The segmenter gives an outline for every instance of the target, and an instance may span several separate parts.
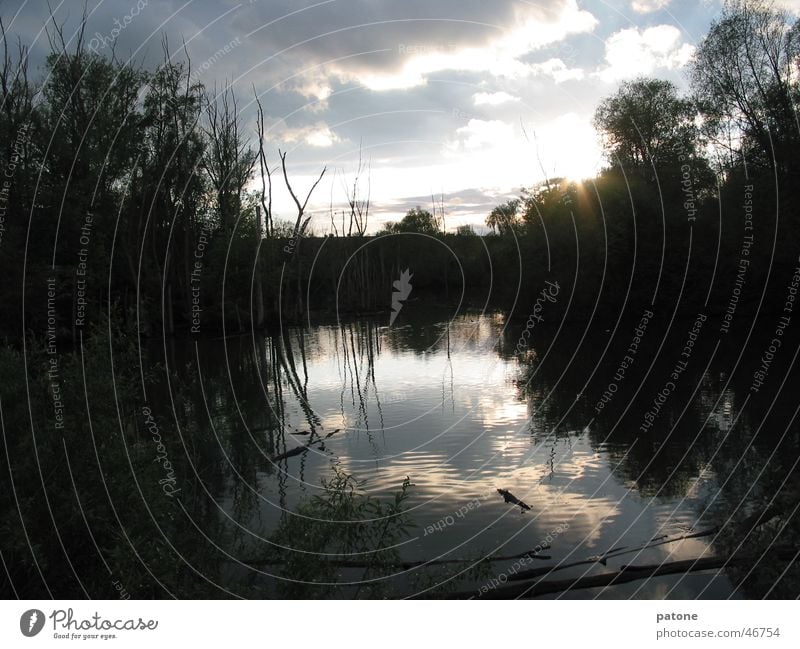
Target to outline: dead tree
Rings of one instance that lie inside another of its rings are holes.
[[[264,213],[264,225],[266,236],[271,239],[274,235],[272,203],[272,178],[264,147],[264,117],[262,105],[254,87],[254,94],[257,105],[257,115],[256,119],[258,142],[258,157],[261,181],[260,206],[256,206],[256,230],[257,234],[256,257],[254,268],[254,288],[256,295],[256,325],[260,327],[264,324],[264,309],[262,279],[262,270],[260,254],[263,235],[261,215],[261,208]]]
[[[287,188],[297,208],[297,215],[291,240],[287,247],[292,260],[295,260],[296,285],[297,293],[296,297],[297,313],[303,313],[303,299],[300,260],[299,252],[301,239],[313,215],[304,218],[306,206],[314,190],[321,181],[327,169],[325,166],[322,171],[307,193],[305,200],[301,203],[293,189],[290,183],[286,166],[286,153],[279,150],[284,180]]]
[[[2,19],[0,17],[0,36],[3,42],[3,57],[0,63],[0,102],[10,134],[15,132],[30,119],[33,107],[33,89],[28,80],[28,49],[18,40],[17,63],[14,63],[8,51],[8,39]]]
[[[258,154],[261,182],[261,206],[264,211],[266,235],[271,238],[274,236],[274,232],[272,208],[272,188],[271,171],[268,164],[264,147],[264,119],[263,108],[259,98],[254,88],[255,100],[257,104],[257,131],[259,147]]]
[[[432,193],[431,197],[432,205],[432,211],[435,223],[439,226],[443,234],[446,233],[445,211],[444,204],[444,196],[442,192],[438,200]]]
[[[349,219],[348,236],[353,236],[353,227],[355,226],[357,236],[362,237],[366,232],[368,225],[368,220],[370,204],[371,182],[370,163],[366,163],[367,183],[366,195],[361,195],[360,182],[365,169],[362,153],[362,148],[360,144],[358,163],[355,176],[353,181],[352,190],[345,184],[345,190],[347,198],[349,211]]]
[[[334,172],[334,181],[331,185],[331,189],[329,205],[329,213],[331,225],[331,232],[334,237],[339,237],[339,232],[335,220],[335,212],[333,206],[333,190],[335,182],[335,176],[336,172]]]
[[[304,214],[310,197],[314,190],[322,179],[328,167],[324,167],[317,180],[314,182],[302,204],[300,202],[289,181],[285,161],[286,157],[286,153],[279,150],[279,155],[281,159],[283,175],[287,188],[297,208],[297,216],[293,230],[294,250],[294,255],[297,255],[298,241],[299,237],[303,235],[307,226],[313,215],[303,220]]]

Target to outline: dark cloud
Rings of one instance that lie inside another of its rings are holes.
[[[283,1],[255,2],[245,8],[232,20],[232,27],[263,41],[266,51],[273,53],[288,50],[285,56],[298,57],[309,62],[321,62],[357,53],[380,50],[382,55],[364,56],[352,61],[350,65],[360,69],[395,69],[401,66],[410,54],[421,51],[445,51],[468,45],[483,45],[515,26],[522,15],[548,20],[557,16],[566,1],[556,0],[535,5],[506,0],[487,2],[483,0],[407,0],[403,2],[392,0],[336,0],[324,3],[310,3],[303,9],[295,2]]]

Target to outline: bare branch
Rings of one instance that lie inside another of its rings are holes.
[[[310,197],[314,190],[322,179],[328,167],[324,167],[318,178],[311,187],[303,203],[301,204],[292,187],[289,180],[285,162],[286,158],[286,152],[279,151],[285,183],[290,194],[297,207],[298,213],[294,229],[295,236],[303,231],[308,220],[304,223],[301,229],[301,221]]]
[[[253,90],[257,107],[257,119],[258,155],[262,187],[261,192],[261,204],[265,214],[265,221],[267,236],[272,237],[274,233],[272,213],[272,186],[271,173],[264,148],[264,117],[262,104],[254,86]]]

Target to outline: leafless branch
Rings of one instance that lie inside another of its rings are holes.
[[[305,200],[301,204],[290,183],[286,167],[286,152],[279,151],[279,155],[281,159],[282,169],[285,183],[290,194],[297,207],[298,213],[294,228],[294,235],[295,237],[304,231],[310,217],[304,223],[302,220],[305,210],[311,195],[316,187],[321,181],[328,167],[324,167],[318,178],[313,184],[307,194]]]

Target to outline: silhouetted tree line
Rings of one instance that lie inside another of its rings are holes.
[[[380,234],[419,234],[450,241],[444,246],[413,237],[406,246],[388,241],[367,246],[351,260],[357,245],[342,235],[331,241],[307,238],[310,218],[304,211],[312,190],[303,198],[291,188],[284,152],[280,154],[283,178],[298,208],[295,222],[281,231],[272,215],[272,174],[264,149],[263,110],[258,103],[258,147],[254,150],[239,117],[237,100],[231,88],[209,91],[196,81],[187,52],[177,62],[164,40],[164,60],[152,73],[87,48],[81,32],[71,48],[57,25],[50,32],[51,51],[41,81],[29,80],[25,46],[10,55],[6,36],[0,76],[0,139],[3,161],[0,315],[6,339],[46,329],[45,286],[54,278],[59,336],[76,338],[76,330],[110,306],[147,333],[213,330],[226,323],[237,330],[301,315],[309,308],[387,309],[398,269],[422,264],[415,279],[440,293],[482,292],[506,306],[515,302],[524,316],[528,298],[547,277],[574,289],[569,305],[576,318],[599,308],[612,312],[632,298],[670,303],[693,297],[721,313],[735,284],[744,238],[751,235],[747,281],[740,281],[742,310],[757,301],[771,267],[777,293],[786,282],[781,265],[798,261],[789,243],[796,232],[798,173],[798,24],[763,0],[730,0],[700,44],[690,68],[692,95],[683,98],[669,81],[644,78],[625,83],[596,109],[595,121],[610,162],[597,178],[579,183],[550,178],[490,212],[486,222],[496,235],[478,243],[454,244],[471,230],[445,236],[444,210],[412,209],[400,222],[388,224]],[[366,234],[371,200],[363,188],[368,166],[361,160],[340,219],[331,208],[333,233],[362,239]],[[261,191],[246,191],[254,175],[261,180]],[[322,247],[333,263],[314,263]],[[425,255],[415,254],[415,246],[426,246]]]

